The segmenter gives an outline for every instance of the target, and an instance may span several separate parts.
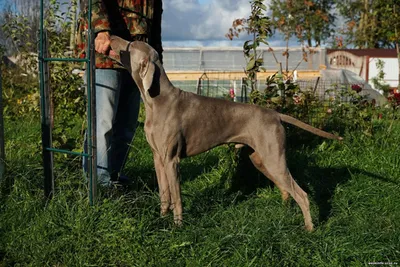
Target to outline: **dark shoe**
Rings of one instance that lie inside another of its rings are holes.
[[[126,186],[130,184],[131,183],[130,179],[127,176],[121,175],[115,180],[113,180],[111,181],[112,185],[117,186],[117,187],[120,186]]]

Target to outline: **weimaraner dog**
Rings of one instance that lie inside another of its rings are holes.
[[[232,102],[224,100],[206,97],[183,91],[173,86],[166,74],[155,50],[146,43],[137,41],[129,42],[113,35],[110,42],[114,59],[118,60],[131,74],[139,89],[145,106],[146,118],[144,128],[147,140],[152,149],[161,203],[161,215],[166,215],[169,209],[173,210],[175,224],[182,224],[182,204],[179,177],[179,163],[181,158],[193,156],[206,151],[222,144],[234,143],[239,147],[245,145],[251,148],[250,158],[254,165],[280,189],[283,199],[287,200],[290,194],[300,207],[304,216],[305,228],[309,231],[313,230],[313,225],[309,207],[309,201],[307,195],[293,179],[287,167],[285,155],[285,131],[281,121],[294,125],[317,135],[327,138],[341,140],[342,138],[313,127],[294,118],[260,106]]]

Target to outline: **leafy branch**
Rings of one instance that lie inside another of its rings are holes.
[[[264,15],[267,9],[267,7],[263,4],[264,0],[251,0],[251,15],[247,19],[243,18],[234,20],[232,26],[226,35],[231,41],[234,37],[238,38],[241,32],[245,32],[253,38],[244,42],[243,49],[247,64],[245,69],[245,73],[249,81],[250,81],[251,91],[257,90],[257,73],[261,70],[266,70],[262,66],[264,64],[262,54],[257,53],[257,48],[262,44],[269,46],[267,40],[272,34],[271,23],[270,18]]]

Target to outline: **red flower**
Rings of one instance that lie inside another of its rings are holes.
[[[302,99],[301,98],[300,96],[296,95],[295,94],[292,98],[294,102],[294,104],[300,104]]]
[[[390,102],[395,105],[400,105],[400,93],[394,93],[388,97],[389,102]]]
[[[362,87],[361,86],[357,84],[353,84],[351,87],[351,89],[357,92],[358,93],[362,91]]]
[[[231,88],[229,91],[231,99],[232,98],[236,97],[235,96],[234,89]]]

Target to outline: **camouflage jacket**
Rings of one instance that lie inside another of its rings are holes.
[[[160,56],[162,62],[161,22],[162,10],[162,0],[92,0],[92,24],[95,34],[104,31],[110,32],[110,34],[119,36],[130,41],[138,40],[147,42],[156,49]],[[78,25],[76,38],[75,53],[78,58],[86,58],[86,48],[88,24],[88,7],[84,3],[81,7],[82,12],[78,21]],[[96,68],[120,68],[123,67],[108,57],[102,54],[96,52]]]

